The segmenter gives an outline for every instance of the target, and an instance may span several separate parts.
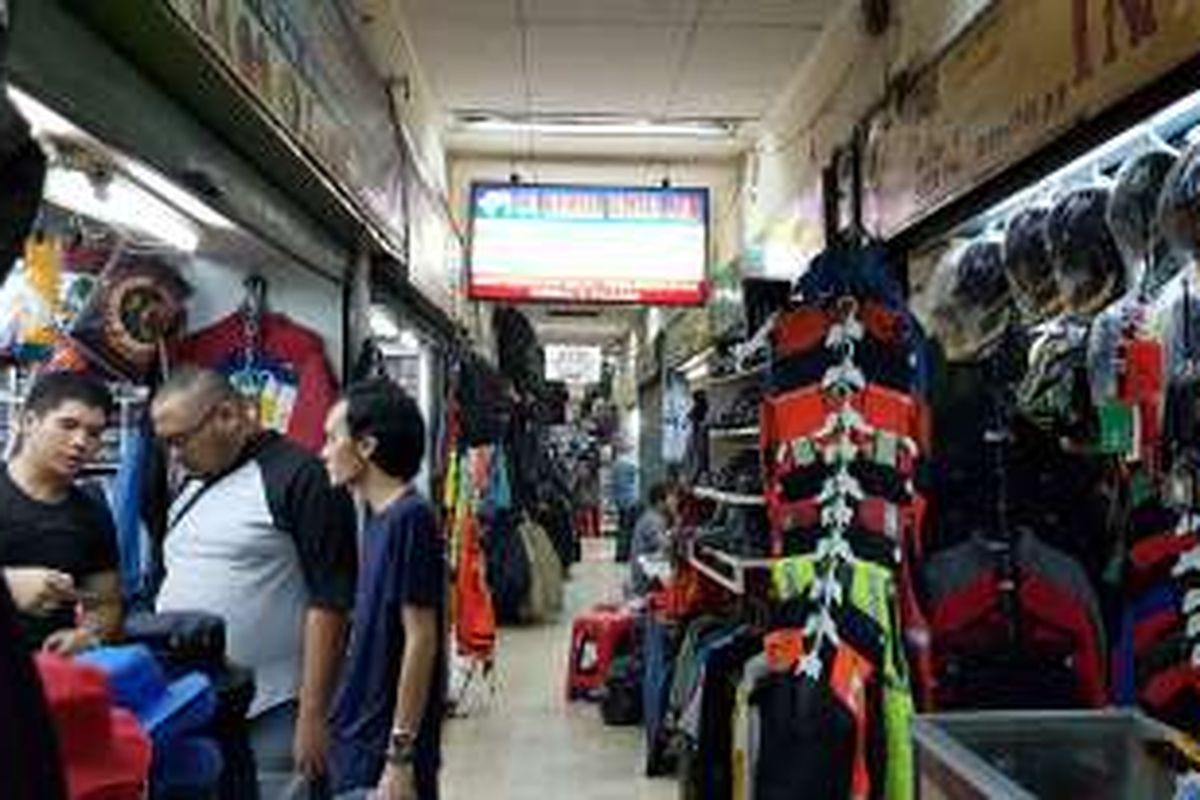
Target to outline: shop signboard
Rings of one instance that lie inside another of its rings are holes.
[[[545,368],[545,378],[547,382],[561,382],[570,385],[593,385],[601,382],[603,363],[602,348],[598,346],[582,345],[548,344],[545,348],[546,363]]]
[[[374,227],[400,251],[406,240],[403,188],[404,165],[384,87],[364,55],[338,1],[296,2],[289,0],[160,0],[205,46],[206,52],[223,66],[295,145],[316,162],[366,213]]]
[[[1009,0],[991,6],[946,54],[920,73],[906,95],[877,114],[868,125],[864,170],[864,221],[868,231],[888,239],[981,184],[1200,53],[1200,0]]]
[[[707,296],[709,196],[707,189],[496,183],[475,183],[471,192],[471,224],[468,292],[471,299],[499,301],[540,301],[692,306],[703,304]]]

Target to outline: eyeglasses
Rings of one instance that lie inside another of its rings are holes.
[[[169,449],[176,450],[182,450],[205,428],[221,403],[212,403],[190,428],[176,433],[164,436],[159,436],[159,440]]]

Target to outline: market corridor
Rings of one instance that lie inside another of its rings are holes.
[[[485,709],[466,719],[451,720],[445,729],[443,791],[447,800],[549,800],[568,797],[574,800],[664,800],[677,796],[674,780],[650,780],[639,777],[643,760],[642,727],[614,728],[604,726],[595,705],[585,703],[567,704],[562,690],[571,620],[576,612],[596,602],[619,597],[623,565],[613,564],[610,540],[585,540],[584,561],[573,568],[573,579],[566,585],[565,610],[555,623],[540,626],[503,629],[498,650],[498,690]]]

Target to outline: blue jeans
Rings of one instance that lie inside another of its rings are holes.
[[[308,783],[296,773],[293,761],[293,744],[298,712],[298,702],[293,701],[273,707],[250,721],[250,738],[257,768],[259,800],[326,800],[329,795],[327,787]]]

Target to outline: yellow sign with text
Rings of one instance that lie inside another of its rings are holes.
[[[1162,76],[1200,53],[1200,0],[999,0],[950,50],[920,75],[906,95],[870,121],[864,167],[864,221],[869,232],[890,238]]]

